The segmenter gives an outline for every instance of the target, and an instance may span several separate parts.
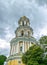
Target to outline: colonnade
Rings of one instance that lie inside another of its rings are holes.
[[[20,53],[20,45],[19,40],[16,45],[16,42],[15,44],[13,43],[10,47],[10,55],[13,55],[17,53]],[[21,45],[22,43],[21,47],[22,45],[22,51],[21,52],[24,53],[28,50],[31,45],[32,45],[31,42],[27,41],[29,42],[25,41],[22,41]]]

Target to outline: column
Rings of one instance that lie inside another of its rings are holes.
[[[18,54],[19,52],[19,47],[20,49],[19,45],[19,41],[18,44]]]
[[[13,48],[12,45],[11,46],[11,56],[12,54],[13,49],[12,48]]]
[[[16,52],[17,54],[18,52],[18,45],[17,43]]]
[[[19,43],[18,41],[16,49],[16,53],[19,53]]]
[[[26,40],[25,42],[25,53],[26,51]]]
[[[10,56],[11,54],[11,44],[10,46]]]
[[[24,49],[24,40],[23,43],[23,54],[25,52]]]
[[[31,43],[30,41],[30,45],[31,47]]]
[[[10,55],[12,55],[12,44],[10,50]]]
[[[16,44],[15,46],[15,54],[16,52]]]
[[[24,52],[25,50],[25,41],[24,43]]]
[[[15,44],[14,46],[14,51],[13,51],[15,55]]]
[[[30,42],[28,42],[28,50],[30,46]]]
[[[14,44],[12,47],[12,56],[14,53]]]

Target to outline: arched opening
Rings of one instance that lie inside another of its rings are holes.
[[[21,60],[19,60],[18,63],[18,65],[21,65]]]
[[[22,52],[23,48],[23,41],[20,41],[19,44],[19,52]]]
[[[21,34],[22,37],[24,35],[24,31],[22,29]]]
[[[24,20],[23,22],[23,27],[24,25]]]
[[[30,36],[30,31],[28,31],[28,36]]]
[[[22,45],[20,48],[20,52],[22,52]]]
[[[35,43],[31,42],[31,46]]]
[[[18,61],[19,64],[21,64],[21,61]]]
[[[26,20],[26,24],[27,26],[27,22]]]

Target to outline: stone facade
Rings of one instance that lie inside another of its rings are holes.
[[[22,54],[26,52],[29,48],[31,46],[34,44],[37,44],[37,42],[35,38],[33,36],[33,30],[30,26],[30,22],[28,18],[25,16],[24,16],[20,18],[18,22],[19,26],[16,30],[15,32],[16,36],[15,34],[16,37],[11,40],[10,45],[10,55],[7,60],[7,65],[25,65],[22,63],[22,59],[20,58],[22,58]]]

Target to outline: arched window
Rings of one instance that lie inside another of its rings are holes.
[[[31,46],[35,43],[31,42]]]
[[[33,42],[30,43],[33,44]]]
[[[30,31],[28,31],[28,36],[30,36]]]
[[[23,41],[20,41],[19,44],[19,52],[22,52],[23,46]]]
[[[21,34],[22,37],[24,35],[24,31],[22,29]]]
[[[26,24],[27,26],[27,22],[26,20]]]
[[[22,45],[20,48],[20,52],[22,52]]]
[[[21,61],[18,61],[19,64],[21,64]]]
[[[24,25],[24,20],[23,22],[23,27]]]

